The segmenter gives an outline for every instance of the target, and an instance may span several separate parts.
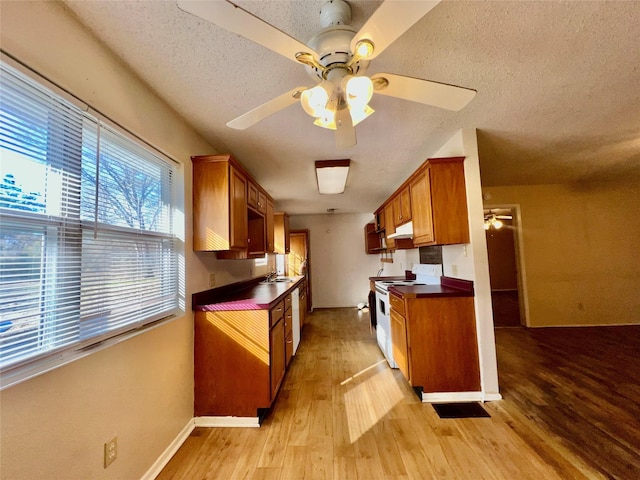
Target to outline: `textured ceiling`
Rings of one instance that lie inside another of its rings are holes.
[[[377,112],[357,127],[358,146],[336,151],[332,132],[314,126],[297,103],[242,132],[228,128],[226,122],[295,87],[314,85],[302,66],[241,37],[179,10],[175,1],[120,1],[64,1],[72,12],[221,153],[232,152],[276,200],[276,207],[294,214],[323,213],[334,207],[337,213],[372,212],[423,162],[460,128],[478,128],[482,182],[486,186],[593,181],[640,174],[640,1],[540,1],[443,1],[369,64],[368,74],[389,72],[472,88],[479,92],[469,105],[457,113],[376,94],[370,104]],[[325,1],[237,1],[238,5],[306,44],[319,28],[319,10]],[[347,158],[353,159],[345,194],[323,197],[317,193],[313,160]],[[381,1],[350,1],[353,27],[359,28]]]

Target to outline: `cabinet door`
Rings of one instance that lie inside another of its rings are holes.
[[[230,248],[246,248],[248,239],[247,193],[247,181],[244,175],[237,170],[232,166],[230,166],[230,196],[231,200],[230,207],[231,235]]]
[[[399,226],[411,220],[411,208],[410,191],[409,186],[407,186],[393,198],[394,226]]]
[[[274,241],[274,206],[272,201],[268,200],[266,202],[266,215],[265,213],[266,221],[266,249],[267,253],[273,253],[275,248]]]
[[[376,229],[378,232],[385,229],[385,214],[384,209],[380,209],[375,213],[376,223]]]
[[[257,209],[258,199],[258,189],[256,185],[249,181],[247,185],[247,205],[252,208]]]
[[[258,191],[257,208],[258,212],[264,214],[266,213],[267,203],[267,198],[265,194],[261,191],[260,190]]]
[[[415,246],[428,244],[434,241],[433,220],[433,216],[431,200],[429,171],[425,170],[416,177],[410,184],[410,192],[412,208],[413,228],[413,242]]]
[[[395,239],[389,239],[389,235],[395,233],[394,217],[393,210],[393,201],[384,206],[385,221],[385,225],[386,247],[389,249],[395,249]]]
[[[392,342],[392,350],[393,356],[399,368],[407,380],[411,382],[410,377],[408,348],[406,326],[405,318],[392,309],[390,313],[391,332]]]
[[[284,250],[286,254],[290,254],[290,220],[289,215],[285,215],[284,218]]]
[[[408,186],[403,189],[399,195],[401,200],[400,204],[401,210],[401,218],[403,223],[409,222],[412,218],[412,213],[410,191],[410,187]]]
[[[289,234],[290,232],[289,215],[283,212],[279,212],[274,214],[274,249],[275,253],[284,254],[290,253],[290,239]]]
[[[271,392],[271,402],[275,399],[277,393],[281,382],[284,376],[286,363],[285,356],[285,324],[284,319],[281,318],[271,329],[270,334],[270,370]]]

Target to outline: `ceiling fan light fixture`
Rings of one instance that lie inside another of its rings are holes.
[[[375,112],[376,111],[367,105],[365,105],[364,108],[354,108],[350,107],[350,113],[352,120],[353,126],[355,126]]]
[[[314,120],[314,125],[327,129],[334,130],[337,128],[335,118],[336,115],[335,112],[328,109],[326,109]]]
[[[344,82],[345,99],[349,106],[362,109],[367,106],[373,95],[373,83],[369,77],[363,76],[347,76]]]
[[[322,82],[314,87],[306,90],[302,92],[300,100],[302,106],[306,113],[313,117],[320,117],[327,109],[327,105],[330,95],[324,84],[326,82]]]
[[[372,41],[368,39],[362,39],[356,43],[355,53],[359,58],[357,59],[365,59],[369,57],[373,54],[374,50],[374,45]]]

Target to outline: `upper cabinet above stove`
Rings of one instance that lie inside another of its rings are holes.
[[[398,249],[432,245],[460,244],[469,242],[469,232],[464,171],[464,157],[443,158],[429,159],[410,176],[384,203],[375,213],[376,218],[385,217],[382,212],[386,212],[385,233],[387,247]],[[404,225],[403,231],[409,232],[401,238],[389,238],[399,225]]]

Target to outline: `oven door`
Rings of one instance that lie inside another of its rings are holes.
[[[389,295],[387,291],[377,286],[376,287],[376,311],[378,315],[387,316],[389,315],[388,308],[388,301]]]
[[[389,306],[389,292],[376,286],[376,295],[377,323],[376,334],[377,342],[388,363],[391,368],[397,368],[397,365],[394,360],[392,352],[391,333]]]

